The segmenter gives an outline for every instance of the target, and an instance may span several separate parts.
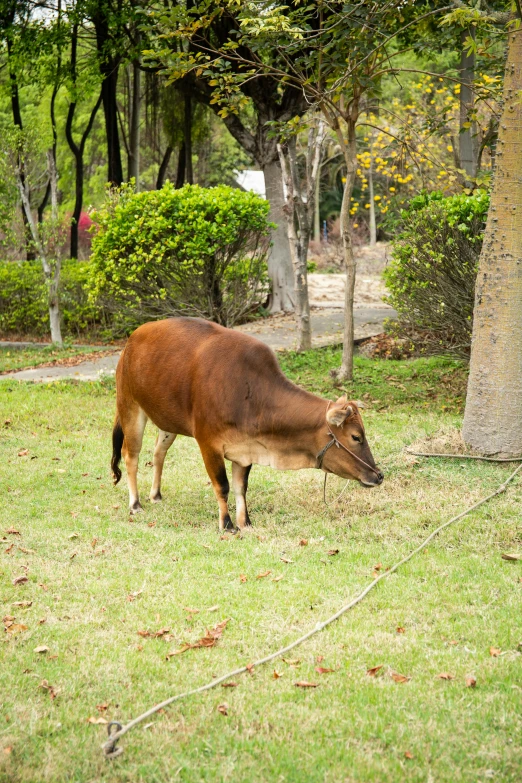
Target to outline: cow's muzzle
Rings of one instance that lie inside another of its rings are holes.
[[[360,483],[366,486],[370,487],[377,486],[382,484],[384,479],[384,474],[380,471],[371,474],[364,478],[359,479]]]

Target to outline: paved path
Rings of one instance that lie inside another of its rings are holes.
[[[93,361],[87,361],[72,367],[57,366],[32,369],[9,373],[1,376],[0,380],[11,379],[26,381],[47,382],[63,379],[75,379],[85,381],[98,380],[101,376],[114,374],[119,357],[119,352]],[[292,316],[278,316],[238,327],[238,330],[256,337],[277,351],[294,348],[296,341],[296,327]],[[312,311],[313,346],[318,347],[342,342],[343,314],[339,309],[323,308]],[[355,308],[354,313],[356,342],[383,331],[383,320],[397,316],[393,309],[385,306],[371,307],[360,306]]]

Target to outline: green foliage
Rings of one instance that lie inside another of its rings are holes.
[[[393,246],[392,263],[385,271],[385,279],[391,294],[389,300],[400,314],[400,325],[427,331],[432,335],[433,350],[449,350],[457,354],[467,355],[470,345],[474,299],[474,291],[478,260],[482,246],[484,227],[489,205],[489,194],[481,189],[470,195],[462,194],[446,197],[439,192],[420,195],[412,199],[408,209],[400,212],[401,230]]]
[[[22,335],[43,336],[48,334],[49,328],[48,294],[47,287],[40,262],[0,262],[0,334],[5,335]],[[86,284],[90,274],[90,263],[72,260],[63,262],[61,273],[59,293],[62,324],[64,332],[67,336],[74,337],[93,332],[109,325],[109,318],[102,308],[87,299]]]
[[[91,261],[93,273],[89,283],[91,301],[100,300],[127,320],[129,326],[148,320],[177,315],[201,316],[230,326],[257,308],[266,299],[266,257],[270,224],[266,221],[270,204],[254,194],[225,186],[206,189],[189,184],[177,190],[168,182],[161,190],[137,193],[127,186],[109,193],[105,206],[93,215],[97,232],[93,240]]]

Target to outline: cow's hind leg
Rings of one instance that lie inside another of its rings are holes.
[[[234,526],[230,517],[228,506],[229,484],[224,459],[221,453],[210,447],[206,447],[199,444],[207,472],[210,478],[218,502],[219,510],[219,530],[234,529]]]
[[[160,491],[162,472],[167,451],[173,443],[176,437],[176,434],[169,433],[162,430],[159,430],[155,446],[153,458],[153,479],[149,498],[153,502],[158,502],[162,500],[162,496]]]
[[[130,513],[133,514],[143,510],[139,500],[137,481],[138,463],[147,417],[143,410],[136,403],[131,408],[126,410],[124,416],[120,415],[124,436],[122,451],[126,465],[129,493],[129,499]]]
[[[248,487],[248,479],[252,465],[244,467],[233,461],[232,466],[232,481],[236,502],[236,523],[239,529],[243,530],[251,525],[246,502],[246,494]]]

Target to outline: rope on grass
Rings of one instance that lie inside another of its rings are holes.
[[[317,623],[315,627],[288,645],[271,654],[252,663],[235,669],[208,683],[180,694],[175,695],[157,704],[123,726],[117,722],[111,722],[108,726],[109,737],[102,746],[105,756],[111,759],[122,754],[124,749],[117,747],[118,741],[128,732],[136,726],[162,709],[178,701],[214,688],[230,679],[267,663],[287,653],[327,627],[363,600],[368,593],[382,580],[390,576],[422,550],[443,530],[505,491],[510,483],[516,476],[522,468],[522,458],[520,458],[521,463],[497,489],[462,512],[441,525],[425,538],[422,543],[388,570],[382,573],[371,582],[364,590],[325,621]],[[443,455],[453,457],[458,457],[461,455]],[[118,730],[111,733],[113,726]],[[430,454],[429,456],[443,456]]]
[[[509,458],[495,457],[491,457],[476,455],[442,453],[428,453],[416,452],[405,448],[405,452],[410,455],[425,457],[451,458],[456,459],[471,459],[494,462],[502,463],[521,462],[522,457],[513,457]]]

